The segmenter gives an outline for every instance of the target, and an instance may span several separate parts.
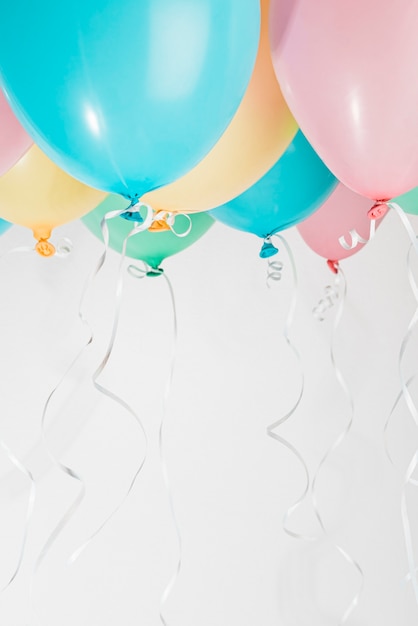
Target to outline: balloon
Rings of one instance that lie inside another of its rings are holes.
[[[224,131],[238,108],[252,73],[259,39],[260,23],[260,0],[74,0],[61,2],[47,0],[35,4],[32,0],[16,0],[9,4],[0,21],[0,70],[5,89],[14,104],[17,115],[45,153],[64,170],[88,185],[134,199],[181,176],[205,156]]]
[[[12,224],[2,219],[0,219],[0,235],[4,234],[12,225]]]
[[[190,216],[192,227],[190,233],[184,237],[179,237],[169,230],[162,232],[153,232],[149,230],[138,233],[127,240],[126,256],[146,262],[152,268],[157,269],[164,259],[187,248],[200,238],[212,225],[214,221],[208,213],[197,213]],[[108,212],[124,208],[124,199],[115,195],[109,195],[97,208],[86,215],[81,219],[93,234],[102,239],[101,221]],[[122,250],[124,241],[134,226],[126,220],[116,217],[107,221],[110,239],[109,238],[110,247],[120,253]],[[183,215],[178,215],[175,224],[176,231],[185,232],[188,227],[188,219]]]
[[[318,210],[298,225],[297,229],[308,246],[320,256],[333,261],[339,261],[353,255],[362,249],[371,236],[371,221],[367,214],[371,204],[368,198],[358,195],[340,183]],[[357,242],[356,246],[346,250],[340,242],[340,237],[344,237],[344,243],[348,246],[353,246]],[[376,220],[376,227],[380,225],[383,218]]]
[[[19,160],[32,144],[32,141],[15,117],[2,91],[0,89],[0,177],[6,172]]]
[[[242,193],[259,179],[279,158],[292,140],[297,130],[297,126],[282,96],[272,65],[268,35],[269,0],[261,0],[261,35],[255,67],[245,95],[232,121],[223,135],[205,158],[194,168],[174,183],[146,194],[143,200],[155,209],[173,212],[184,211],[189,212],[206,210],[218,206]]]
[[[287,150],[267,174],[248,190],[230,202],[210,212],[218,220],[232,227],[253,233],[264,238],[293,225],[304,219],[320,206],[336,185],[337,181],[316,154],[300,131],[299,131]]]
[[[418,20],[418,2],[408,0],[383,2],[379,0],[314,0],[272,0],[270,19],[270,33],[273,63],[284,95],[293,114],[315,150],[340,181],[358,193],[374,200],[388,200],[418,185],[418,83],[417,78],[418,46],[417,28]]]
[[[406,212],[410,214],[418,215],[418,187],[415,188],[404,194],[394,199],[397,204],[399,204],[402,209]]]
[[[102,192],[88,187],[66,174],[34,145],[7,174],[0,178],[0,216],[14,223],[31,228],[38,243],[36,249],[42,256],[49,256],[54,253],[53,246],[47,240],[51,233],[52,228],[78,218],[94,208],[106,195]]]

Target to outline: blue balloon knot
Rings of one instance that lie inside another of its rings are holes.
[[[278,253],[279,249],[272,244],[270,239],[266,238],[260,251],[259,256],[264,259],[269,258],[273,256]]]
[[[143,223],[143,219],[139,211],[135,210],[133,211],[128,208],[127,210],[122,213],[121,213],[120,217],[124,218],[126,220],[138,223]]]

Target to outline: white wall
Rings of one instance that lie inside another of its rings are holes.
[[[284,250],[280,256],[285,264],[282,281],[265,288],[266,263],[258,258],[259,240],[217,224],[196,245],[164,263],[176,295],[179,326],[177,360],[164,436],[169,477],[183,543],[181,573],[163,609],[168,626],[336,625],[359,587],[359,576],[332,545],[337,541],[364,569],[364,591],[347,624],[415,625],[418,613],[411,585],[403,581],[408,570],[400,514],[403,475],[417,445],[417,433],[404,402],[400,403],[388,431],[396,469],[391,466],[384,453],[383,427],[400,387],[398,364],[399,347],[415,308],[406,273],[407,238],[395,215],[389,215],[369,247],[343,263],[348,285],[347,303],[335,343],[335,357],[354,398],[355,412],[352,432],[330,457],[318,476],[317,501],[331,538],[322,538],[309,496],[289,521],[295,531],[319,536],[314,543],[288,537],[282,530],[282,517],[304,490],[304,472],[293,454],[265,434],[267,425],[287,413],[297,400],[301,381],[298,361],[282,335],[292,291],[291,267]],[[103,356],[111,325],[118,258],[113,252],[91,291],[87,315],[97,335],[53,398],[46,420],[46,436],[55,455],[85,478],[86,499],[42,563],[33,582],[33,611],[28,607],[31,572],[42,545],[79,491],[79,484],[54,467],[39,439],[42,409],[48,395],[80,349],[87,334],[77,318],[78,301],[86,278],[100,256],[101,246],[80,222],[58,229],[55,239],[68,235],[75,245],[70,258],[45,260],[30,254],[13,254],[0,260],[3,295],[0,310],[1,336],[1,435],[14,452],[25,460],[37,479],[38,496],[21,573],[0,598],[0,623],[9,626],[115,626],[159,625],[159,599],[177,566],[178,546],[159,461],[158,432],[170,359],[172,315],[166,282],[162,278],[137,281],[126,274],[119,333],[115,349],[100,382],[133,406],[143,421],[149,441],[147,462],[128,501],[71,568],[65,560],[104,519],[124,493],[144,453],[144,438],[131,414],[93,389],[89,377]],[[333,278],[323,259],[313,255],[293,228],[285,234],[293,249],[299,272],[299,296],[295,322],[290,334],[304,361],[305,391],[299,408],[279,432],[301,451],[313,476],[319,461],[349,420],[349,405],[332,368],[329,351],[335,306],[321,324],[311,313]],[[15,562],[22,532],[28,483],[3,454],[0,458],[0,584],[6,582]],[[1,251],[30,243],[30,234],[16,227],[1,238]],[[418,371],[415,335],[403,360],[406,377]],[[412,522],[418,522],[418,494],[407,488]]]

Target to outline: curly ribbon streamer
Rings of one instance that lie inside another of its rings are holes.
[[[170,212],[164,211],[160,211],[155,213],[153,220],[152,222],[165,221],[170,229],[177,237],[182,238],[187,236],[190,234],[192,227],[192,221],[189,215],[185,213],[180,213],[174,214]],[[188,221],[188,225],[185,231],[183,232],[176,231],[174,227],[176,219],[180,216],[185,217]]]
[[[47,452],[55,466],[66,475],[80,483],[80,491],[76,498],[50,534],[36,560],[30,584],[30,592],[31,604],[33,604],[33,590],[36,576],[42,563],[57,539],[79,508],[85,496],[86,491],[85,482],[79,474],[69,467],[63,464],[50,450],[46,435],[45,426],[47,412],[52,399],[72,369],[93,341],[93,332],[84,314],[84,305],[87,294],[90,290],[94,281],[105,262],[109,247],[109,230],[107,224],[108,220],[120,216],[125,210],[120,210],[107,213],[102,220],[101,225],[104,247],[104,251],[100,257],[95,268],[85,283],[82,293],[78,312],[78,316],[81,322],[89,331],[88,338],[59,381],[49,395],[44,406],[41,423],[42,436]],[[145,431],[139,418],[131,407],[119,397],[98,383],[97,379],[105,367],[111,355],[117,332],[122,292],[123,275],[122,271],[126,253],[126,245],[130,237],[149,228],[153,220],[152,208],[146,206],[146,216],[143,222],[136,224],[125,239],[120,260],[116,292],[115,311],[111,336],[104,358],[92,376],[93,384],[97,390],[113,400],[128,411],[138,423],[147,443]],[[68,564],[73,564],[83,551],[118,511],[129,495],[144,464],[146,456],[145,454],[143,459],[135,473],[127,492],[122,500],[95,532],[69,557]]]
[[[407,272],[409,284],[416,301],[417,306],[401,343],[398,359],[398,368],[401,385],[401,390],[385,423],[384,434],[386,440],[387,428],[399,401],[403,397],[416,426],[418,427],[418,411],[408,387],[417,374],[406,380],[403,373],[402,365],[405,352],[418,321],[418,287],[413,274],[410,255],[413,247],[418,254],[418,241],[411,224],[405,213],[397,203],[391,202],[387,205],[395,211],[402,223],[410,239],[411,243],[407,257]],[[416,602],[418,605],[418,590],[417,563],[415,558],[411,526],[407,503],[407,486],[411,484],[417,487],[418,481],[412,478],[418,464],[418,449],[414,454],[408,466],[404,476],[401,499],[401,515],[409,572],[405,580],[412,582]],[[389,459],[393,463],[386,441],[386,451]]]
[[[171,283],[166,274],[161,273],[165,280],[168,287],[173,317],[173,330],[172,351],[170,361],[170,367],[163,397],[163,410],[159,430],[159,447],[161,463],[161,468],[174,527],[177,538],[179,554],[175,571],[163,592],[161,596],[159,614],[163,626],[167,626],[167,622],[164,616],[164,607],[179,577],[182,565],[182,540],[179,526],[176,515],[165,455],[164,450],[164,428],[168,412],[168,404],[172,386],[176,360],[178,332],[177,313],[174,291]],[[151,268],[144,262],[144,269],[139,268],[133,264],[128,267],[128,271],[134,278],[141,279],[148,275]]]
[[[325,313],[334,306],[339,297],[338,291],[332,286],[326,286],[324,292],[324,298],[321,299],[316,307],[312,310],[314,316],[317,320],[321,322],[325,320]]]
[[[280,261],[268,259],[267,275],[266,282],[268,287],[271,288],[271,281],[279,282],[282,279],[283,263]]]
[[[356,229],[350,229],[349,234],[351,239],[351,243],[347,243],[345,236],[340,236],[338,240],[341,246],[347,251],[355,249],[359,244],[366,244],[374,238],[376,230],[376,220],[371,218],[370,223],[370,228],[369,237],[366,239],[359,235]]]
[[[284,416],[267,426],[267,435],[291,451],[293,455],[297,458],[304,472],[304,487],[302,493],[293,504],[289,507],[284,516],[283,523],[283,529],[286,534],[294,538],[309,541],[317,539],[311,536],[298,533],[290,529],[288,525],[290,518],[303,502],[308,494],[310,485],[309,471],[306,463],[302,455],[294,445],[275,431],[293,416],[297,410],[304,394],[305,380],[303,367],[300,354],[290,338],[290,332],[294,322],[298,291],[298,282],[296,266],[293,254],[290,247],[285,239],[280,235],[274,235],[282,242],[286,249],[291,264],[293,277],[293,293],[283,333],[285,339],[287,344],[296,357],[299,367],[301,375],[301,386],[298,396],[294,405]]]
[[[364,574],[362,569],[358,562],[350,556],[346,550],[332,540],[327,530],[326,526],[320,513],[316,494],[317,482],[320,473],[327,461],[333,453],[342,443],[348,435],[352,427],[354,416],[354,401],[335,359],[334,349],[335,337],[343,314],[347,290],[345,275],[340,267],[335,279],[335,285],[334,290],[339,299],[339,303],[332,330],[330,345],[330,356],[336,379],[345,395],[348,401],[349,407],[349,417],[344,429],[338,436],[323,456],[312,479],[311,494],[314,511],[322,531],[326,538],[330,540],[334,546],[350,566],[355,568],[360,577],[360,584],[358,590],[348,606],[339,622],[339,626],[345,624],[351,614],[357,606],[364,587]],[[341,281],[344,284],[340,290]]]

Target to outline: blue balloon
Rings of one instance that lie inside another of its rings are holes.
[[[4,234],[12,225],[11,223],[0,218],[0,235]]]
[[[211,211],[210,214],[218,220],[234,228],[255,234],[265,239],[277,232],[292,226],[303,220],[320,207],[339,182],[319,158],[302,133],[298,131],[293,141],[275,165],[252,187],[231,201]],[[268,240],[264,245],[260,255],[264,257],[272,256],[277,250]]]
[[[260,29],[260,0],[57,0],[13,0],[1,11],[0,30],[0,72],[3,84],[18,118],[46,154],[64,170],[88,185],[132,199],[175,180],[196,165],[211,149],[228,125],[240,103],[250,79],[256,56]]]

